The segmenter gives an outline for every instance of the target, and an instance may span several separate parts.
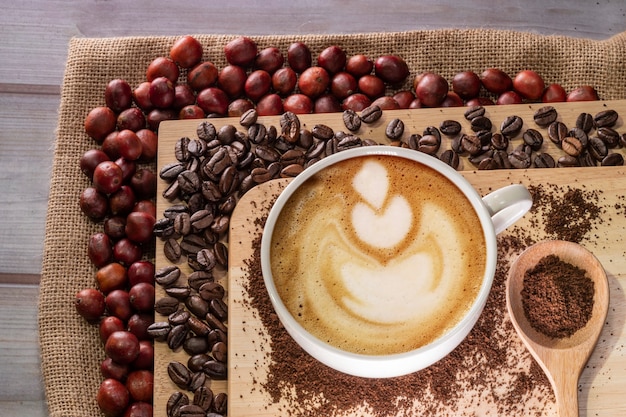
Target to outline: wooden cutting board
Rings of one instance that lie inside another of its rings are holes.
[[[506,184],[522,182],[527,185],[549,184],[561,187],[571,186],[588,190],[600,190],[606,211],[605,219],[584,245],[596,254],[607,270],[611,292],[611,304],[606,326],[587,369],[582,375],[580,392],[581,410],[587,410],[587,415],[614,416],[625,410],[621,392],[626,380],[626,359],[623,351],[626,340],[624,328],[626,272],[625,247],[622,238],[626,229],[626,212],[619,208],[626,194],[626,171],[623,167],[539,169],[504,171],[476,171],[472,164],[463,157],[459,169],[482,194]],[[218,278],[228,289],[229,321],[229,381],[213,381],[210,387],[216,392],[229,391],[229,416],[244,416],[255,415],[276,416],[285,414],[285,403],[272,404],[261,383],[267,377],[267,346],[260,347],[265,332],[257,314],[245,305],[246,263],[253,257],[252,241],[260,232],[257,219],[269,210],[270,203],[289,180],[283,179],[265,183],[249,191],[238,203],[232,216],[229,243],[229,270],[218,273]],[[384,132],[387,122],[397,117],[405,121],[405,137],[413,133],[420,133],[428,126],[438,126],[445,118],[460,121],[464,132],[470,132],[470,124],[463,118],[464,108],[386,111],[380,121],[370,125],[363,125],[356,135],[386,143]],[[154,415],[165,417],[165,405],[170,394],[178,389],[169,379],[166,368],[169,361],[178,360],[185,363],[187,359],[185,352],[171,352],[164,343],[155,343],[155,382]],[[175,160],[173,151],[175,142],[182,136],[195,137],[198,120],[162,122],[159,134],[158,168]],[[626,101],[603,102],[569,103],[553,104],[559,113],[559,119],[571,128],[580,112],[596,113],[607,108],[626,115]],[[487,115],[492,120],[495,132],[506,116],[519,115],[524,121],[524,129],[537,128],[531,115],[541,104],[487,107]],[[302,127],[312,128],[316,123],[324,123],[336,130],[345,130],[340,114],[301,115]],[[543,235],[541,212],[525,217],[518,226],[530,231],[538,241]],[[157,217],[161,217],[164,209],[173,204],[161,197],[166,184],[159,179],[157,189]],[[163,242],[156,240],[156,268],[170,264],[163,254]],[[557,157],[563,153],[547,139],[545,129],[540,129],[545,137],[543,150]],[[489,411],[489,405],[469,403],[465,407],[469,414]],[[226,124],[238,126],[238,119],[210,119],[217,129]],[[278,117],[261,117],[258,122],[278,126]],[[623,133],[623,119],[620,115],[616,129]],[[521,142],[521,134],[512,141],[511,149]],[[445,139],[441,151],[450,147],[450,140]],[[163,296],[163,289],[157,288],[157,297]],[[553,415],[549,403],[545,415]],[[181,264],[184,273],[189,273],[186,265]],[[529,403],[541,400],[529,398]],[[624,149],[613,150],[624,154]]]

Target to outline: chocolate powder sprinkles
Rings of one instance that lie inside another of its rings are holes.
[[[530,324],[534,329],[551,338],[564,338],[572,336],[575,332],[584,327],[589,320],[593,309],[594,283],[586,274],[584,270],[562,260],[557,255],[548,255],[539,261],[535,267],[525,272],[522,291],[521,291],[524,313]]]
[[[369,379],[350,376],[331,369],[312,358],[295,343],[283,328],[272,307],[263,282],[260,261],[261,234],[254,236],[252,243],[253,256],[245,261],[243,288],[246,293],[243,302],[262,323],[263,329],[255,329],[260,337],[256,350],[264,355],[263,378],[253,375],[256,390],[264,391],[269,398],[267,406],[280,403],[280,414],[295,417],[321,415],[329,416],[366,415],[379,417],[392,415],[455,416],[475,415],[478,409],[485,415],[539,417],[553,412],[555,401],[549,381],[518,338],[506,312],[505,284],[510,264],[522,251],[540,239],[555,238],[577,242],[587,238],[597,223],[602,221],[598,192],[586,192],[582,189],[544,185],[529,187],[535,203],[529,220],[532,228],[513,227],[498,237],[498,260],[493,286],[485,308],[476,325],[465,340],[448,356],[424,370],[401,377],[385,379]],[[262,228],[266,215],[262,210],[255,223]],[[246,401],[245,394],[239,400]]]

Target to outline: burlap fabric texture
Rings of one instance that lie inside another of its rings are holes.
[[[146,67],[155,57],[166,56],[176,37],[133,37],[94,39],[75,38],[71,40],[63,83],[48,212],[39,304],[39,332],[41,347],[42,370],[50,415],[54,417],[69,416],[101,416],[96,403],[96,392],[102,379],[99,369],[104,353],[97,326],[89,325],[76,313],[72,304],[77,290],[95,285],[95,268],[88,259],[86,249],[89,236],[102,229],[102,224],[94,224],[81,213],[78,202],[81,191],[89,185],[89,181],[81,172],[78,164],[79,156],[96,145],[84,132],[84,119],[90,109],[104,104],[104,88],[111,79],[124,77],[133,87],[145,80]],[[497,67],[512,75],[523,69],[533,69],[541,74],[547,83],[559,82],[568,90],[584,84],[594,85],[602,99],[626,99],[626,32],[602,41],[505,31],[485,30],[435,30],[394,33],[377,33],[342,35],[307,35],[254,37],[260,47],[275,46],[285,52],[293,41],[304,41],[315,55],[330,44],[340,45],[348,55],[361,53],[371,57],[392,53],[402,56],[408,62],[412,76],[423,71],[435,71],[450,80],[455,73],[462,70],[472,70],[479,73],[487,67]],[[220,68],[226,64],[222,47],[235,36],[197,35],[204,47],[204,59],[211,61]]]

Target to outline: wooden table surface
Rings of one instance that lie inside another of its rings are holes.
[[[37,304],[49,186],[61,85],[67,56],[68,43],[71,37],[100,37],[199,34],[244,34],[248,35],[350,33],[450,28],[479,28],[510,29],[548,35],[554,34],[601,40],[626,30],[626,3],[613,0],[583,1],[533,0],[507,3],[495,0],[470,0],[460,5],[457,0],[381,1],[366,0],[358,2],[338,1],[295,2],[283,0],[260,2],[237,0],[216,3],[195,0],[181,3],[171,2],[156,5],[149,1],[47,0],[0,1],[0,57],[0,253],[0,416],[48,416],[41,378],[37,330]]]

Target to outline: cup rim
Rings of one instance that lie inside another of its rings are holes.
[[[304,350],[321,362],[333,368],[348,374],[367,377],[392,377],[410,373],[428,367],[449,354],[469,333],[478,319],[486,303],[494,280],[497,258],[497,246],[495,230],[489,212],[477,190],[457,171],[437,158],[414,150],[387,145],[367,146],[342,151],[324,158],[304,170],[289,183],[278,196],[270,209],[262,234],[260,256],[263,279],[274,309],[286,330]],[[285,204],[289,200],[296,189],[314,175],[327,167],[348,159],[372,155],[385,155],[403,157],[433,168],[450,180],[459,188],[470,202],[479,218],[483,231],[487,253],[485,269],[478,293],[468,310],[458,322],[441,336],[427,344],[405,352],[383,355],[360,354],[340,349],[317,338],[302,326],[291,314],[278,294],[270,264],[270,247],[274,226]],[[411,360],[420,356],[428,356],[426,364],[416,361],[412,364]],[[368,367],[363,369],[357,369],[359,366]]]

